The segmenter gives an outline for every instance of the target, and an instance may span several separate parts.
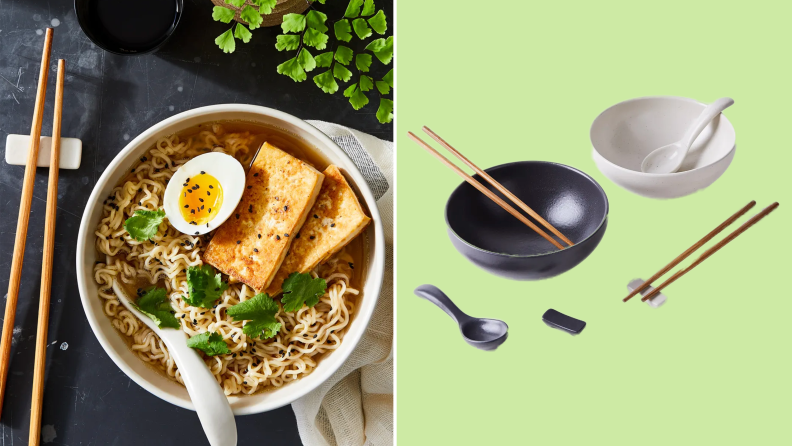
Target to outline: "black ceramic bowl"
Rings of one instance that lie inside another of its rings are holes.
[[[606,194],[597,182],[581,171],[561,164],[537,161],[525,161],[505,164],[486,169],[487,173],[518,197],[567,237],[575,244],[561,251],[466,182],[457,187],[448,200],[446,207],[446,221],[450,238],[456,249],[473,263],[491,273],[517,280],[537,280],[556,276],[573,268],[591,254],[602,238],[606,228],[609,205]],[[476,174],[475,178],[507,202],[512,203]]]
[[[93,43],[106,51],[121,55],[131,55],[151,53],[160,48],[174,32],[182,16],[184,0],[74,0],[74,7],[78,22],[82,30]]]

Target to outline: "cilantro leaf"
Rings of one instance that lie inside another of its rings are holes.
[[[244,43],[248,43],[252,37],[252,33],[241,23],[236,23],[234,35],[237,39],[238,38],[244,42]]]
[[[231,9],[221,6],[214,6],[212,16],[213,20],[222,22],[227,24],[233,19],[235,15],[235,11]]]
[[[355,56],[355,62],[357,69],[361,72],[368,72],[370,66],[372,62],[372,55],[362,53]]]
[[[315,60],[318,67],[330,67],[332,63],[333,59],[333,52],[325,52],[315,56]]]
[[[363,0],[350,0],[350,1],[345,12],[344,17],[350,18],[354,18],[360,15],[361,6],[363,5]]]
[[[305,80],[307,76],[303,68],[297,60],[297,57],[295,57],[277,66],[277,71],[279,74],[283,74],[291,78],[296,82],[301,82]]]
[[[352,23],[353,28],[358,37],[362,40],[367,38],[372,35],[372,31],[368,26],[366,20],[362,18],[356,18]]]
[[[167,295],[166,289],[154,287],[150,289],[141,297],[133,305],[136,309],[147,316],[155,322],[159,328],[180,328],[180,324],[173,313],[173,309]]]
[[[317,0],[319,3],[324,4],[326,3],[326,0]]]
[[[383,64],[387,64],[391,61],[393,54],[393,37],[391,36],[386,39],[382,38],[374,40],[365,47],[365,49],[372,52]]]
[[[321,296],[325,293],[327,285],[325,280],[321,278],[314,278],[308,273],[295,273],[289,275],[284,281],[282,286],[283,290],[281,301],[285,312],[294,312],[300,309],[304,304],[311,308],[318,303]]]
[[[339,41],[350,42],[352,38],[351,30],[352,30],[350,23],[347,19],[344,19],[334,23],[334,32],[336,37]]]
[[[345,82],[349,81],[353,73],[347,69],[347,68],[340,64],[335,64],[333,68],[333,73],[335,77]]]
[[[316,85],[320,88],[326,93],[333,94],[338,90],[338,85],[335,79],[331,70],[328,70],[323,73],[315,76],[313,79]],[[316,59],[318,63],[319,57],[318,55],[315,59]]]
[[[307,49],[303,48],[298,55],[297,59],[300,64],[306,72],[310,72],[316,67],[316,63],[314,58]]]
[[[314,47],[319,50],[325,49],[329,38],[327,35],[313,28],[308,28],[303,36],[303,40],[306,45]]]
[[[240,13],[240,19],[248,23],[250,30],[258,29],[263,21],[261,14],[254,8],[250,6],[246,6]]]
[[[187,272],[187,280],[189,292],[189,296],[185,296],[184,300],[189,304],[196,307],[209,308],[217,301],[228,287],[228,283],[222,282],[220,274],[215,272],[214,268],[207,264],[205,264],[200,267],[189,266]]]
[[[383,78],[382,80],[386,82],[392,88],[394,87],[393,76],[393,69],[391,69]]]
[[[277,0],[251,0],[252,3],[259,7],[259,13],[266,15],[270,14],[277,4]]]
[[[358,85],[357,84],[353,84],[348,87],[347,87],[343,93],[344,96],[348,98],[353,94],[358,87]]]
[[[226,5],[227,4],[230,4],[238,8],[240,8],[245,4],[246,0],[225,0]]]
[[[265,293],[261,293],[246,301],[242,302],[227,309],[226,313],[236,321],[244,320],[248,321],[243,328],[243,333],[253,338],[261,337],[264,339],[274,337],[280,329],[281,325],[275,317],[279,310],[278,304]]]
[[[324,33],[329,30],[325,24],[327,17],[324,13],[315,10],[310,10],[306,16],[307,26],[308,26],[317,30]]]
[[[359,88],[353,92],[349,98],[350,103],[355,110],[358,110],[368,104],[369,100],[363,91]]]
[[[187,341],[187,346],[194,349],[199,349],[209,356],[213,356],[232,353],[231,352],[220,334],[213,332],[206,332],[190,337]]]
[[[381,9],[377,14],[370,18],[368,20],[369,25],[380,35],[384,34],[387,30],[387,26],[386,17],[383,11]]]
[[[373,89],[373,79],[370,77],[364,75],[360,77],[360,81],[359,84],[361,91],[365,92]]]
[[[231,28],[216,38],[215,42],[221,50],[222,49],[224,53],[233,53],[235,50],[235,43],[234,36]]]
[[[305,29],[306,21],[306,17],[301,14],[291,13],[283,16],[283,21],[281,26],[284,33],[293,32],[301,32]]]
[[[157,233],[159,225],[163,222],[165,215],[165,211],[160,209],[156,211],[140,210],[135,211],[134,215],[126,220],[124,224],[124,229],[129,233],[131,237],[138,241],[145,241],[150,239]]]
[[[375,9],[374,1],[372,0],[365,0],[361,14],[363,16],[368,16],[374,13]]]
[[[348,65],[351,61],[353,57],[353,52],[350,48],[343,46],[339,45],[335,53],[335,60],[344,65]]]
[[[376,116],[379,122],[383,124],[391,122],[393,118],[393,101],[389,99],[385,98],[381,98],[379,106],[377,111]]]
[[[375,83],[376,87],[381,94],[384,95],[388,94],[390,90],[390,87],[387,82],[383,81],[376,81]]]
[[[300,40],[300,36],[295,34],[285,34],[283,35],[278,35],[276,38],[276,48],[278,51],[289,50],[296,50],[299,46]]]

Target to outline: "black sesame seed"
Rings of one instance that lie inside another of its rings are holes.
[[[201,202],[204,202],[204,199],[203,198],[199,198],[200,203]]]
[[[184,183],[183,186],[185,187],[189,184],[186,183]]]
[[[197,320],[195,319],[194,318],[192,323],[194,324],[197,324]]]
[[[189,208],[189,205],[184,205],[184,208]]]
[[[329,226],[334,227],[335,227],[335,223],[333,223]]]
[[[354,269],[354,264],[352,262],[348,262],[349,267],[352,269]]]
[[[195,214],[195,210],[193,209],[192,209],[189,211],[193,214]]]
[[[210,192],[208,190],[207,192],[207,196],[211,196]]]
[[[256,177],[260,174],[256,173],[253,173],[255,174],[252,176]]]
[[[235,214],[236,219],[239,219],[240,218],[240,214]]]
[[[318,215],[316,214],[315,214],[312,216],[316,219],[318,219]]]
[[[187,178],[186,181],[188,184],[190,180],[190,178]]]
[[[262,235],[260,234],[258,234],[258,238],[261,239],[262,237]]]
[[[155,169],[155,172],[160,172],[160,169]]]
[[[247,188],[248,189],[252,189],[252,185],[248,185]]]
[[[288,206],[284,206],[284,211],[288,211]]]
[[[297,239],[301,238],[300,237],[300,233],[299,233],[294,237]]]
[[[131,172],[133,172],[134,174],[135,170],[134,167],[133,169],[132,167]]]
[[[289,234],[287,233],[284,234],[285,237],[289,237]]]
[[[192,193],[193,189],[188,189],[188,191],[186,192]]]
[[[213,186],[211,185],[208,186],[210,187],[208,188],[213,189]]]
[[[257,250],[259,249],[255,248],[252,250],[257,253],[259,251]]]
[[[186,316],[186,314],[182,314],[181,318],[185,318]]]
[[[309,238],[312,240],[315,239],[315,236],[311,235]]]
[[[195,232],[195,235],[199,235],[199,232]]]
[[[276,237],[276,240],[280,240],[280,236],[278,235],[274,236]]]
[[[253,204],[249,205],[249,209],[248,209],[251,214],[253,211],[253,205],[251,205]]]
[[[203,205],[201,205],[200,210],[203,210],[205,206]]]
[[[314,334],[313,337],[314,339],[317,338],[318,335]]]
[[[237,242],[237,244],[241,244],[241,240],[237,240],[236,244]]]
[[[206,172],[204,171],[199,172],[202,174],[206,174]]]
[[[212,213],[210,212],[212,211],[210,207],[208,210],[208,213]]]

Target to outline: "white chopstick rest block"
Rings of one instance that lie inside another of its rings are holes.
[[[7,134],[5,150],[5,160],[7,164],[26,166],[29,149],[30,135]],[[61,137],[60,162],[59,169],[78,169],[81,163],[82,141],[76,138],[65,138]],[[52,143],[52,138],[48,136],[41,136],[37,163],[37,167],[49,167]]]
[[[645,302],[650,306],[654,308],[657,308],[661,306],[667,301],[667,297],[661,292]],[[627,287],[629,292],[631,292],[643,284],[645,282],[641,279],[634,279],[629,283]],[[650,286],[645,289],[639,293],[642,296],[644,296],[651,292],[655,287]]]

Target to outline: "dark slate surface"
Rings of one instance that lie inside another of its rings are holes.
[[[310,80],[299,84],[275,73],[275,66],[285,58],[273,48],[278,29],[257,29],[250,44],[238,44],[235,54],[226,56],[213,46],[213,39],[227,27],[212,21],[210,0],[186,0],[184,17],[174,36],[157,54],[125,58],[101,52],[81,33],[69,0],[0,0],[0,74],[14,86],[0,78],[0,156],[4,156],[7,133],[29,134],[43,37],[36,32],[56,23],[52,59],[65,58],[67,63],[63,136],[78,137],[85,142],[81,169],[60,172],[59,204],[43,420],[45,444],[58,445],[207,444],[195,413],[162,402],[132,382],[107,357],[89,327],[79,300],[74,267],[75,242],[84,205],[97,178],[128,139],[161,120],[188,109],[211,104],[233,102],[266,105],[304,118],[332,121],[387,139],[392,139],[392,126],[379,124],[374,115],[376,106],[355,112],[340,93],[332,96],[320,92]],[[43,233],[47,170],[38,169],[12,351],[12,361],[2,415],[2,445],[27,444]],[[24,167],[0,163],[0,267],[0,291],[7,287]],[[275,445],[300,443],[292,410],[287,407],[268,413],[237,418],[240,445],[263,443]],[[51,74],[43,134],[51,134],[54,78]],[[346,2],[333,0],[320,7],[331,19],[342,16]],[[386,13],[392,12],[392,1],[387,1]],[[23,70],[16,89],[19,67]]]

